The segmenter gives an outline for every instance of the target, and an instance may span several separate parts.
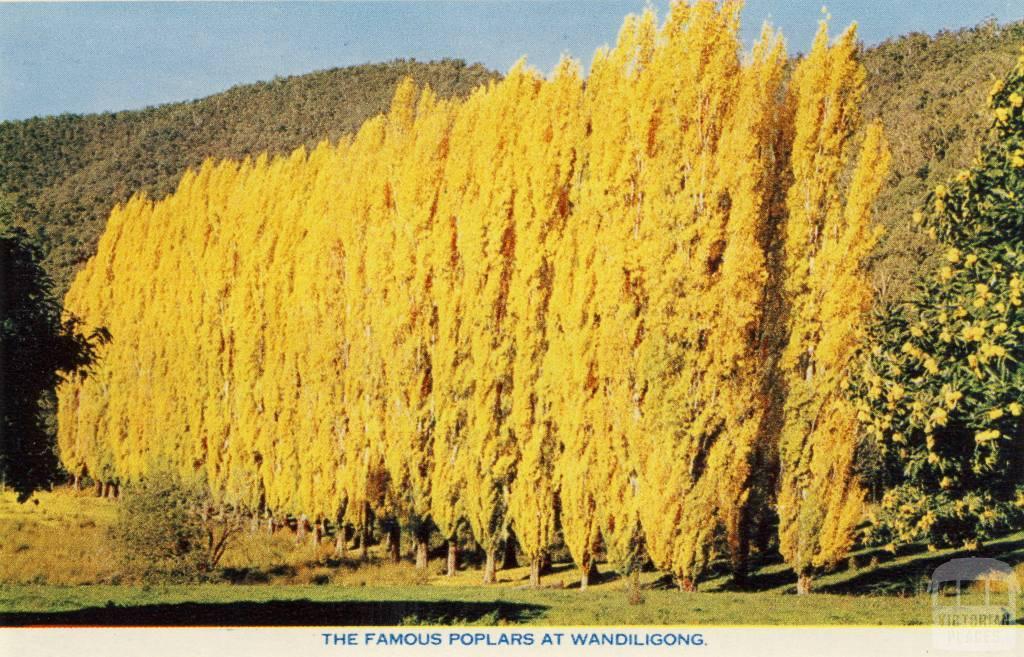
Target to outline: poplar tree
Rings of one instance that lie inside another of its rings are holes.
[[[596,460],[587,477],[594,493],[596,518],[605,557],[610,565],[626,575],[640,566],[639,523],[634,475],[637,462],[629,448],[641,427],[639,408],[642,382],[638,374],[636,347],[642,338],[645,294],[637,260],[638,181],[654,106],[649,99],[651,61],[654,54],[657,25],[653,12],[649,10],[634,20],[626,21],[614,51],[596,55],[587,97],[592,130],[588,142],[588,177],[583,181],[579,213],[595,215],[599,232],[592,256],[594,283],[592,374],[596,382],[592,419],[594,424]],[[589,576],[589,567],[582,575]]]
[[[733,220],[758,223],[760,215],[732,217],[734,206],[749,214],[728,168],[736,165],[722,157],[726,147],[740,148],[739,119],[734,119],[743,71],[738,55],[738,3],[673,4],[651,66],[655,75],[651,92],[657,111],[642,179],[641,264],[648,297],[641,355],[641,371],[645,379],[644,430],[634,452],[640,457],[639,506],[648,550],[656,565],[674,574],[681,589],[692,591],[710,560],[720,524],[719,493],[733,494],[730,505],[744,502],[730,481],[735,476],[742,488],[746,455],[754,431],[742,424],[750,419],[756,427],[756,409],[747,409],[729,394],[733,384],[738,398],[755,399],[730,370],[740,364],[747,345],[731,346],[729,341],[749,339],[753,315],[758,305],[761,257],[754,231],[730,235]],[[728,249],[728,267],[754,267],[754,283],[744,295],[744,272],[731,269],[723,274]],[[743,371],[746,380],[756,386],[756,378]]]
[[[464,299],[459,337],[467,347],[465,356],[466,406],[464,433],[468,442],[455,461],[463,476],[462,504],[469,527],[485,553],[484,583],[495,582],[496,554],[507,528],[509,487],[514,476],[515,456],[514,434],[510,423],[513,361],[513,328],[508,318],[509,290],[517,238],[514,207],[517,191],[514,185],[516,170],[521,163],[517,159],[518,129],[541,84],[538,76],[521,62],[514,67],[500,85],[491,85],[484,93],[470,98],[464,111],[478,112],[471,151],[471,183],[475,193],[464,196],[458,219],[458,238]]]
[[[735,106],[723,134],[719,161],[732,164],[719,167],[717,174],[728,204],[723,229],[725,236],[717,272],[713,274],[712,319],[713,367],[720,383],[724,438],[720,449],[712,453],[705,475],[716,483],[715,519],[724,531],[735,578],[742,581],[746,573],[751,528],[757,505],[766,503],[752,498],[759,467],[763,467],[763,452],[769,450],[771,353],[765,337],[769,321],[769,250],[777,214],[772,193],[785,156],[779,149],[779,119],[786,116],[782,106],[782,80],[787,58],[781,37],[766,26],[738,79]]]
[[[447,157],[451,114],[447,103],[440,103],[429,89],[424,90],[413,107],[411,80],[399,87],[389,120],[404,135],[393,144],[390,202],[391,208],[387,222],[394,232],[389,258],[379,258],[389,269],[387,275],[391,283],[387,304],[380,311],[390,325],[384,342],[388,348],[382,354],[386,369],[387,437],[385,459],[393,499],[403,523],[412,530],[415,538],[417,567],[426,568],[430,528],[431,483],[434,476],[432,439],[434,425],[432,352],[436,323],[431,295],[434,276],[431,259],[430,238],[433,233],[441,177]]]
[[[550,330],[548,325],[553,282],[555,253],[572,208],[570,196],[582,155],[580,145],[584,125],[582,119],[582,83],[577,64],[565,58],[556,69],[551,80],[541,87],[522,128],[523,138],[517,143],[516,195],[512,209],[516,235],[509,286],[508,321],[512,325],[514,357],[511,382],[510,423],[517,452],[515,478],[509,490],[509,517],[520,547],[530,561],[530,585],[539,586],[543,554],[555,540],[555,466],[557,450],[552,397],[557,391],[542,384],[544,358]]]
[[[511,531],[529,560],[532,584],[559,529],[586,586],[598,557],[623,572],[635,571],[647,555],[685,589],[693,589],[723,546],[740,577],[745,566],[750,523],[772,502],[754,498],[779,478],[780,548],[807,590],[810,574],[837,561],[848,548],[862,499],[853,473],[854,415],[845,394],[846,372],[870,296],[861,265],[871,245],[870,210],[889,157],[878,127],[862,130],[858,108],[864,79],[851,30],[831,47],[824,29],[784,90],[782,40],[767,29],[748,57],[741,57],[738,2],[675,2],[660,28],[652,11],[626,19],[615,47],[597,52],[586,83],[568,59],[547,80],[523,63],[463,101],[443,101],[407,81],[398,87],[390,110],[338,142],[280,157],[205,164],[183,176],[176,192],[157,203],[139,196],[115,209],[96,253],[66,296],[67,309],[112,334],[93,373],[68,380],[59,390],[59,450],[68,469],[114,485],[163,475],[207,484],[216,502],[267,516],[272,525],[290,514],[321,529],[328,520],[356,527],[365,554],[375,522],[389,528],[392,553],[399,556],[399,526],[412,531],[421,568],[433,526],[449,541],[449,573],[456,569],[459,532],[467,527],[486,554],[484,580],[495,581],[496,552]]]
[[[543,389],[552,391],[554,422],[562,448],[557,468],[564,540],[580,569],[581,589],[587,586],[600,547],[618,568],[628,570],[639,541],[628,441],[638,425],[636,360],[633,351],[642,330],[641,299],[633,256],[637,240],[635,230],[637,194],[636,183],[645,142],[649,104],[645,100],[646,68],[653,53],[656,28],[653,11],[638,18],[627,17],[614,48],[597,51],[583,101],[589,128],[584,144],[585,169],[573,196],[575,210],[563,236],[555,266],[551,329]]]
[[[785,234],[785,293],[789,308],[789,337],[780,364],[788,388],[780,444],[779,525],[780,551],[798,576],[798,593],[808,593],[815,571],[834,564],[848,552],[863,514],[863,492],[853,470],[858,435],[855,412],[847,394],[849,367],[861,336],[862,315],[871,307],[871,288],[863,264],[877,236],[871,226],[871,205],[886,174],[890,155],[879,125],[868,127],[844,200],[840,178],[849,165],[855,137],[861,126],[859,107],[866,72],[856,59],[856,30],[852,26],[831,47],[824,21],[810,53],[795,69],[790,91],[795,108],[795,129],[791,162],[793,183],[788,192]]]

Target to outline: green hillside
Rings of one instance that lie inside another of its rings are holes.
[[[888,231],[877,249],[875,265],[876,280],[882,299],[903,299],[912,276],[935,249],[930,239],[912,226],[911,215],[928,191],[969,165],[979,148],[991,120],[987,102],[992,83],[1012,69],[1024,43],[1024,21],[1001,26],[991,23],[963,30],[935,35],[912,34],[888,41],[866,52],[864,62],[869,73],[866,109],[869,117],[883,120],[893,153],[891,177],[878,202],[878,216]]]
[[[478,84],[499,75],[481,66],[448,60],[432,63],[401,61],[329,70],[236,87],[208,98],[142,110],[90,115],[66,115],[0,123],[0,192],[12,195],[22,222],[46,253],[46,266],[62,296],[77,268],[91,255],[112,206],[141,190],[158,199],[173,190],[182,171],[206,158],[238,158],[263,152],[280,153],[352,132],[365,119],[386,109],[397,81],[408,75],[446,96],[465,95]],[[992,23],[934,36],[912,33],[866,50],[864,62],[869,72],[867,113],[884,121],[894,154],[892,177],[879,202],[878,216],[889,230],[878,249],[875,261],[876,280],[883,298],[901,298],[912,274],[934,250],[928,237],[910,226],[910,215],[923,193],[971,161],[988,120],[985,105],[991,82],[1011,68],[1024,41],[1024,22],[1001,26]]]
[[[207,98],[141,110],[89,115],[66,115],[0,123],[0,191],[13,196],[22,223],[46,253],[45,265],[62,297],[78,267],[92,254],[111,208],[140,190],[158,199],[174,190],[182,172],[208,158],[239,158],[264,152],[281,153],[353,132],[364,120],[387,109],[397,83],[406,76],[446,97],[464,95],[483,82],[498,76],[480,65],[467,65],[457,59],[428,63],[401,61],[334,69],[236,87]]]

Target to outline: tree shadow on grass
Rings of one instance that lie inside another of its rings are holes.
[[[263,602],[201,603],[192,602],[135,606],[119,606],[109,602],[107,606],[56,612],[0,612],[0,627],[51,626],[365,626],[476,624],[490,625],[522,622],[539,617],[547,610],[547,606],[506,602],[420,601],[357,601],[317,602],[306,600],[278,601]]]
[[[730,579],[721,584],[719,590],[725,592],[763,592],[780,589],[790,585],[795,587],[796,575],[790,568],[779,568],[767,572],[759,571],[748,573],[745,579],[741,581]]]
[[[541,588],[567,589],[580,587],[580,572],[574,562],[556,562],[541,572]],[[517,588],[525,589],[529,587],[530,574],[528,568],[514,576],[510,576],[507,571],[499,571],[497,575],[499,582],[511,582],[521,584]],[[602,570],[588,580],[592,584],[602,583],[612,581],[618,577],[614,572],[608,574]]]
[[[616,581],[622,579],[621,575],[609,567],[596,569],[596,571],[591,573],[588,579],[588,586],[602,584]],[[581,582],[578,569],[573,566],[572,571],[566,574],[572,578],[564,587],[568,589],[581,589]]]
[[[988,557],[998,559],[1012,564],[1019,562],[1024,555],[1024,539],[1008,540],[1004,538],[993,542],[976,551],[961,551],[939,555],[927,552],[923,546],[915,546],[898,555],[895,559],[858,573],[836,583],[820,587],[819,591],[826,593],[845,594],[910,594],[919,592],[937,567],[953,558],[976,557]]]
[[[936,554],[928,552],[924,544],[902,545],[894,555],[880,548],[870,547],[855,552],[828,575],[830,583],[816,583],[815,590],[822,593],[864,595],[890,595],[905,596],[920,593],[926,586],[933,571],[940,565],[952,559],[972,556],[995,558],[1011,564],[1020,563],[1024,558],[1024,539],[1013,536],[994,540],[979,550],[973,552],[963,551]],[[715,571],[715,576],[723,579],[714,585],[716,591],[731,591],[795,593],[796,576],[791,568],[783,567],[780,555],[769,555],[752,568],[745,581],[739,582],[728,578],[728,574]],[[661,584],[666,588],[671,588],[669,579]]]

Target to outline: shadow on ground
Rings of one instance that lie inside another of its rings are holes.
[[[879,565],[861,573],[855,574],[844,580],[819,588],[821,592],[840,594],[904,594],[919,593],[926,589],[931,574],[940,565],[954,558],[973,557],[989,557],[1012,563],[1019,562],[1024,551],[1024,540],[1011,540],[1001,539],[973,552],[961,551],[950,554],[936,555],[927,552],[923,546],[910,546],[904,552],[907,557]]]
[[[848,595],[881,595],[906,597],[926,592],[931,575],[937,567],[953,559],[968,557],[991,557],[1013,565],[1024,561],[1024,539],[1010,536],[997,539],[975,551],[962,550],[937,554],[928,552],[924,544],[903,545],[894,555],[880,548],[866,548],[854,553],[834,570],[815,582],[815,592]],[[771,554],[756,563],[744,581],[737,581],[730,576],[726,562],[712,563],[704,590],[721,591],[795,593],[796,576],[792,569],[784,566],[779,555]],[[665,575],[648,586],[653,589],[676,589],[675,581],[670,575]]]
[[[796,575],[789,567],[770,571],[760,571],[749,573],[744,581],[736,581],[729,578],[719,586],[719,591],[761,592],[784,589],[790,586],[795,590]]]
[[[307,600],[289,601],[161,604],[137,606],[119,606],[109,602],[106,606],[58,612],[0,612],[0,626],[16,627],[21,626],[370,626],[467,624],[474,623],[489,625],[522,622],[539,616],[549,608],[545,606],[504,602],[390,601],[361,601],[315,602]]]

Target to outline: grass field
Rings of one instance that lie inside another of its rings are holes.
[[[225,556],[222,581],[193,585],[148,585],[124,582],[107,533],[116,516],[116,502],[61,490],[37,495],[38,503],[17,504],[8,493],[0,501],[0,625],[420,625],[424,624],[655,625],[922,625],[932,623],[932,600],[925,590],[930,572],[950,558],[968,555],[949,550],[933,552],[913,546],[895,555],[878,550],[857,551],[841,569],[816,580],[816,595],[793,596],[793,573],[779,562],[760,564],[742,592],[725,575],[703,582],[698,593],[680,593],[655,572],[643,573],[640,592],[630,593],[622,580],[606,572],[586,591],[577,590],[574,566],[559,562],[537,590],[527,588],[527,568],[500,570],[498,585],[480,586],[480,572],[469,567],[450,579],[441,574],[442,560],[433,561],[428,572],[417,571],[409,564],[391,564],[374,555],[369,563],[331,558],[332,546],[325,545],[316,556],[310,544],[297,545],[289,533],[244,535]],[[1024,581],[1024,531],[987,544],[980,553],[1016,565],[1019,580]]]
[[[776,593],[683,593],[667,590],[643,591],[643,604],[629,604],[626,592],[609,587],[581,592],[577,590],[536,590],[422,585],[361,587],[300,585],[286,586],[205,584],[192,587],[84,586],[7,586],[0,589],[0,620],[3,624],[188,625],[324,625],[493,624],[514,623],[549,625],[720,625],[769,624],[918,625],[931,623],[932,610],[928,596],[909,597],[832,595],[793,596]]]

